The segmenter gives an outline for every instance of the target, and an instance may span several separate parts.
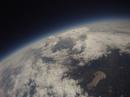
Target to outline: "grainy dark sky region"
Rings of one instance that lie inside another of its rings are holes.
[[[130,11],[130,6],[129,8],[130,2],[126,0],[119,1],[121,0],[87,0],[83,2],[81,1],[64,1],[62,0],[58,1],[52,0],[54,1],[44,1],[40,2],[36,0],[29,0],[23,1],[16,0],[18,1],[7,0],[3,5],[3,7],[1,7],[0,24],[1,24],[0,29],[0,56],[1,58],[5,56],[10,53],[17,48],[21,47],[26,43],[41,35],[45,35],[54,30],[62,29],[63,28],[67,26],[68,27],[77,23],[81,21],[87,20],[89,21],[93,19],[99,18],[110,17],[121,17],[119,16],[129,17]]]

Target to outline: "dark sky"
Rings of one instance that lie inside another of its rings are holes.
[[[121,0],[123,1],[117,0],[86,0],[85,2],[79,1],[70,1],[64,0],[66,1],[61,0],[57,1],[56,0],[46,1],[39,2],[38,0],[25,0],[27,1],[22,0],[12,1],[13,0],[9,0],[4,2],[2,9],[1,7],[0,24],[1,24],[0,29],[0,57],[3,57],[12,51],[30,41],[34,39],[33,38],[46,34],[50,31],[50,32],[57,29],[57,30],[75,23],[77,23],[83,20],[88,20],[99,17],[120,16],[129,16],[130,10],[130,6],[129,8],[130,3],[126,0]]]

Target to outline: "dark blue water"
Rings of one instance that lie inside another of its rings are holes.
[[[130,88],[129,85],[130,87],[130,54],[124,53],[120,54],[118,49],[112,49],[110,54],[107,56],[102,56],[102,57],[95,60],[93,60],[88,63],[86,63],[86,65],[82,67],[78,66],[74,68],[72,67],[67,74],[70,79],[74,79],[79,81],[79,84],[83,89],[85,93],[86,91],[92,96],[97,97],[101,96],[102,97],[119,97],[123,96],[124,97],[128,97],[130,96],[129,92]],[[101,71],[105,73],[107,77],[103,80],[94,88],[90,90],[87,88],[87,84],[92,81],[93,75],[94,73],[98,71]],[[76,64],[75,62],[74,64]]]

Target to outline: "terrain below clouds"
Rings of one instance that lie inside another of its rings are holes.
[[[130,62],[130,26],[130,20],[111,20],[109,21],[104,21],[83,25],[79,27],[70,29],[65,31],[61,33],[57,33],[55,34],[35,42],[13,54],[9,57],[4,60],[0,63],[1,68],[0,69],[0,96],[5,97],[91,97],[89,96],[96,97],[100,97],[98,96],[105,97],[128,97],[128,90],[127,85],[129,81],[128,75],[130,70],[128,70]]]

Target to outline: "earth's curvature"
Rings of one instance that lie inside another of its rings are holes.
[[[123,19],[121,20],[108,20],[84,25],[58,33],[49,36],[34,43],[33,43],[26,47],[18,51],[7,58],[0,62],[0,97],[129,97],[130,81],[129,77],[130,73],[130,20]]]

